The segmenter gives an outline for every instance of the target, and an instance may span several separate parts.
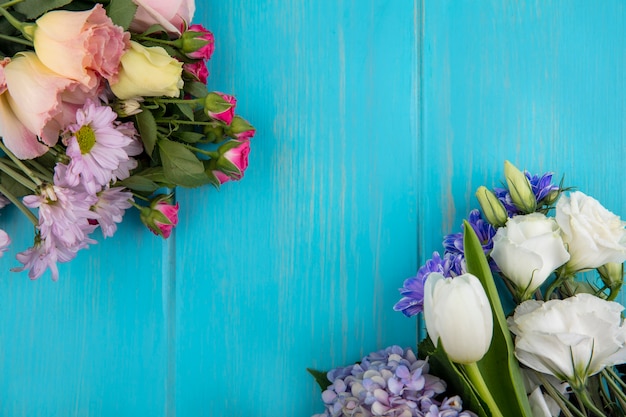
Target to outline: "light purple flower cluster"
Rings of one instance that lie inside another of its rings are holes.
[[[358,416],[362,417],[377,416],[400,417],[476,417],[474,413],[462,410],[462,401],[457,395],[440,401],[435,397],[445,392],[446,384],[442,379],[428,373],[428,361],[418,360],[410,347],[405,350],[398,346],[392,346],[385,349],[368,355],[359,364],[333,369],[326,375],[332,384],[321,394],[326,408],[325,412],[313,417],[323,417]]]
[[[69,262],[81,250],[96,242],[89,237],[100,225],[104,237],[113,236],[124,213],[132,205],[133,194],[123,187],[109,187],[115,180],[127,178],[138,162],[132,157],[141,153],[143,148],[133,124],[116,122],[117,116],[110,107],[88,100],[84,107],[77,109],[75,124],[69,125],[64,141],[67,146],[66,155],[60,155],[67,163],[57,162],[52,183],[43,183],[38,186],[38,194],[25,196],[22,201],[26,207],[38,209],[38,223],[34,246],[16,256],[24,266],[12,269],[16,271],[29,270],[29,277],[36,280],[49,267],[53,280],[58,279],[57,262]]]

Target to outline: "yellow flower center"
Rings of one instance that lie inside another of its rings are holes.
[[[96,142],[96,138],[94,130],[88,125],[83,125],[75,134],[75,136],[79,145],[82,154],[87,154],[92,149]]]

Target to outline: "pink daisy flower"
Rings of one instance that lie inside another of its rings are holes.
[[[117,223],[121,222],[126,209],[132,206],[131,202],[133,197],[132,193],[122,187],[117,187],[113,188],[106,188],[98,193],[98,200],[96,204],[92,206],[92,210],[98,215],[97,223],[100,225],[104,238],[113,236],[117,228]]]
[[[89,193],[94,193],[98,191],[113,179],[113,171],[117,170],[121,163],[128,161],[129,157],[125,147],[130,146],[133,140],[116,127],[115,122],[117,115],[110,107],[97,105],[91,101],[87,101],[84,107],[76,112],[76,123],[68,126],[68,130],[73,134],[67,141],[67,154],[71,159],[67,169],[68,183],[77,184],[79,176]]]

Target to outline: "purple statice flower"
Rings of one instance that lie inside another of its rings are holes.
[[[133,196],[131,192],[122,187],[115,187],[113,188],[105,188],[97,194],[98,200],[91,208],[97,215],[97,223],[101,228],[104,238],[113,236],[117,229],[117,223],[121,222],[126,209],[132,207]]]
[[[68,130],[71,136],[67,140],[67,148],[66,153],[71,159],[66,173],[68,182],[74,186],[81,180],[88,191],[94,193],[110,182],[114,177],[113,172],[117,170],[121,164],[128,162],[129,156],[125,148],[132,144],[133,140],[125,134],[126,128],[118,129],[120,125],[115,123],[117,115],[110,107],[98,105],[89,99],[84,106],[76,112],[76,123],[68,126]]]
[[[324,414],[318,414],[317,417],[364,416],[416,417],[425,415],[475,417],[473,413],[463,411],[458,396],[440,402],[436,397],[445,392],[446,386],[444,381],[433,375],[428,374],[429,368],[427,361],[417,359],[411,348],[403,349],[398,346],[392,346],[364,357],[360,363],[330,371],[327,375],[331,385],[321,394],[326,408]],[[439,413],[452,411],[458,414],[426,414],[435,410]]]
[[[451,256],[445,255],[442,259],[438,252],[434,252],[432,258],[427,261],[424,265],[420,267],[416,275],[405,280],[403,286],[399,290],[403,298],[399,301],[393,307],[395,311],[401,311],[406,317],[411,317],[423,311],[424,285],[427,278],[432,272],[436,272],[440,273],[446,277],[450,277],[458,275],[455,263]]]

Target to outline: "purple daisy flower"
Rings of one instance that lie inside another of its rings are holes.
[[[395,311],[401,311],[406,317],[411,317],[423,311],[424,285],[427,278],[433,272],[437,272],[447,277],[458,275],[455,268],[456,265],[451,256],[445,256],[441,258],[438,252],[434,252],[432,258],[419,268],[416,276],[406,279],[403,285],[399,290],[403,298],[399,301],[393,307]]]
[[[125,148],[132,144],[133,140],[124,134],[122,130],[118,130],[115,123],[117,115],[110,107],[97,105],[91,101],[87,101],[84,107],[78,110],[76,116],[77,122],[67,127],[72,136],[67,140],[67,154],[71,159],[67,169],[68,183],[77,184],[80,178],[89,192],[94,193],[111,181],[114,176],[113,172],[119,168],[121,163],[128,161],[129,157]]]
[[[117,228],[117,223],[121,222],[126,209],[131,208],[133,196],[131,192],[122,187],[116,187],[114,188],[106,188],[98,193],[98,200],[91,208],[97,215],[97,223],[100,225],[104,238],[113,236]]]

